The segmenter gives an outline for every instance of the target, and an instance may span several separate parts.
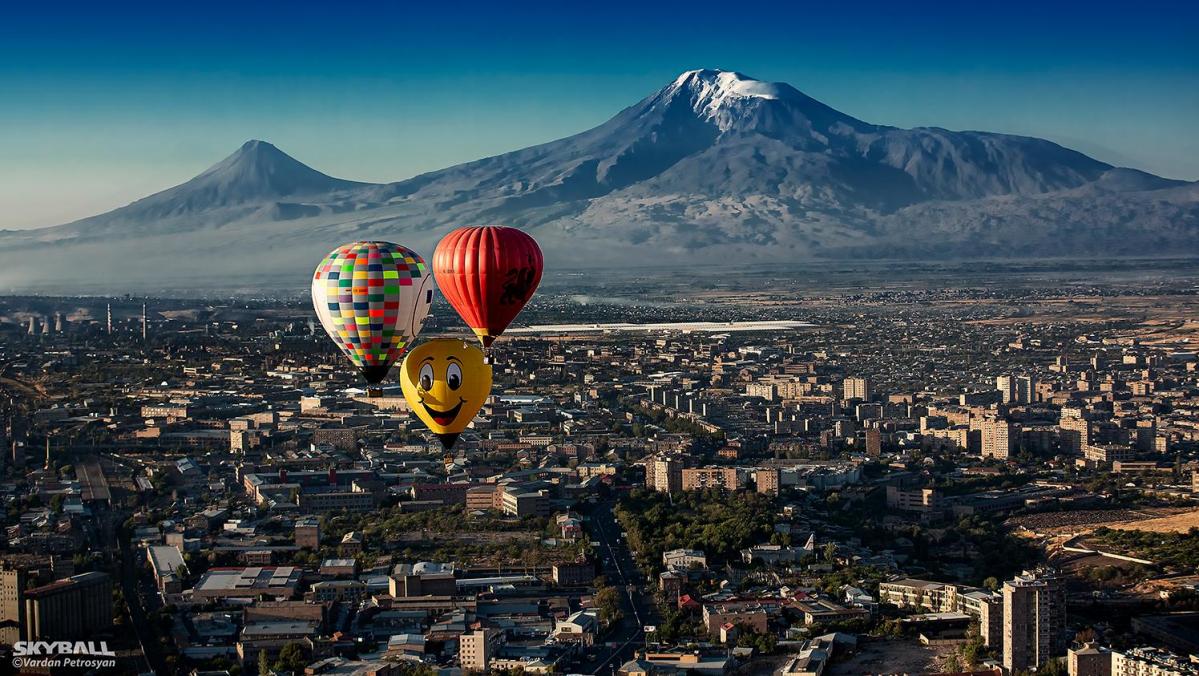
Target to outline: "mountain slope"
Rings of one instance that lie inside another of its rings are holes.
[[[1042,139],[973,131],[956,132],[938,128],[902,129],[868,123],[830,108],[785,84],[761,82],[730,71],[691,70],[596,128],[563,139],[383,185],[357,183],[328,177],[290,158],[270,144],[254,141],[192,180],[109,213],[67,225],[0,236],[0,285],[93,278],[102,269],[114,284],[171,278],[196,280],[269,277],[303,280],[321,255],[344,241],[369,237],[397,240],[428,254],[445,231],[462,224],[500,222],[529,229],[547,250],[549,266],[630,265],[745,260],[783,261],[822,256],[966,256],[1199,253],[1199,186],[1109,165]],[[52,240],[54,260],[81,261],[79,265],[40,261],[34,251]],[[157,252],[153,258],[130,256],[144,250]]]

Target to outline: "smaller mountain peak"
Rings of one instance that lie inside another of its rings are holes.
[[[261,199],[271,199],[293,195],[312,194],[361,185],[355,182],[330,177],[305,165],[270,143],[255,138],[242,144],[236,151],[177,189],[211,189],[222,203],[243,203]]]
[[[238,150],[236,154],[244,154],[274,153],[283,154],[276,146],[268,142],[256,139],[247,140]]]

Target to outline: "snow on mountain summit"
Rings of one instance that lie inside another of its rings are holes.
[[[781,99],[797,91],[785,84],[760,81],[737,72],[706,69],[698,69],[684,72],[676,79],[674,85],[679,88],[688,87],[701,99],[717,106],[727,98],[748,97],[767,99]]]
[[[684,72],[669,85],[660,91],[659,96],[664,100],[684,99],[698,118],[715,124],[722,132],[753,129],[762,132],[761,125],[773,126],[781,118],[802,121],[800,125],[813,124],[825,130],[831,125],[843,123],[853,126],[863,124],[807,96],[788,84],[758,80],[738,72],[713,69],[699,69]]]

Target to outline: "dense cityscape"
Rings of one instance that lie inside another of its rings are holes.
[[[0,299],[0,405],[6,535],[0,553],[0,642],[83,641],[120,673],[197,674],[778,674],[785,676],[880,673],[1124,675],[1199,673],[1199,290],[1187,266],[1158,275],[1124,274],[1109,272],[930,275],[916,283],[901,272],[875,277],[844,273],[718,280],[551,279],[492,352],[494,393],[450,452],[412,415],[393,374],[379,389],[366,388],[315,322],[311,302],[300,298],[8,297]],[[420,336],[471,337],[440,301]],[[36,654],[23,657],[26,673],[42,673]]]

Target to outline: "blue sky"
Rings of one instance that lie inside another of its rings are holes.
[[[1199,5],[1184,2],[1090,3],[763,3],[611,3],[562,7],[568,3],[279,3],[50,4],[8,7],[0,26],[0,229],[52,225],[103,211],[187,179],[253,138],[262,138],[327,174],[359,180],[387,181],[565,136],[596,125],[689,69],[707,66],[736,70],[761,79],[784,81],[850,115],[875,123],[997,131],[1046,137],[1104,160],[1178,178],[1199,180]]]

